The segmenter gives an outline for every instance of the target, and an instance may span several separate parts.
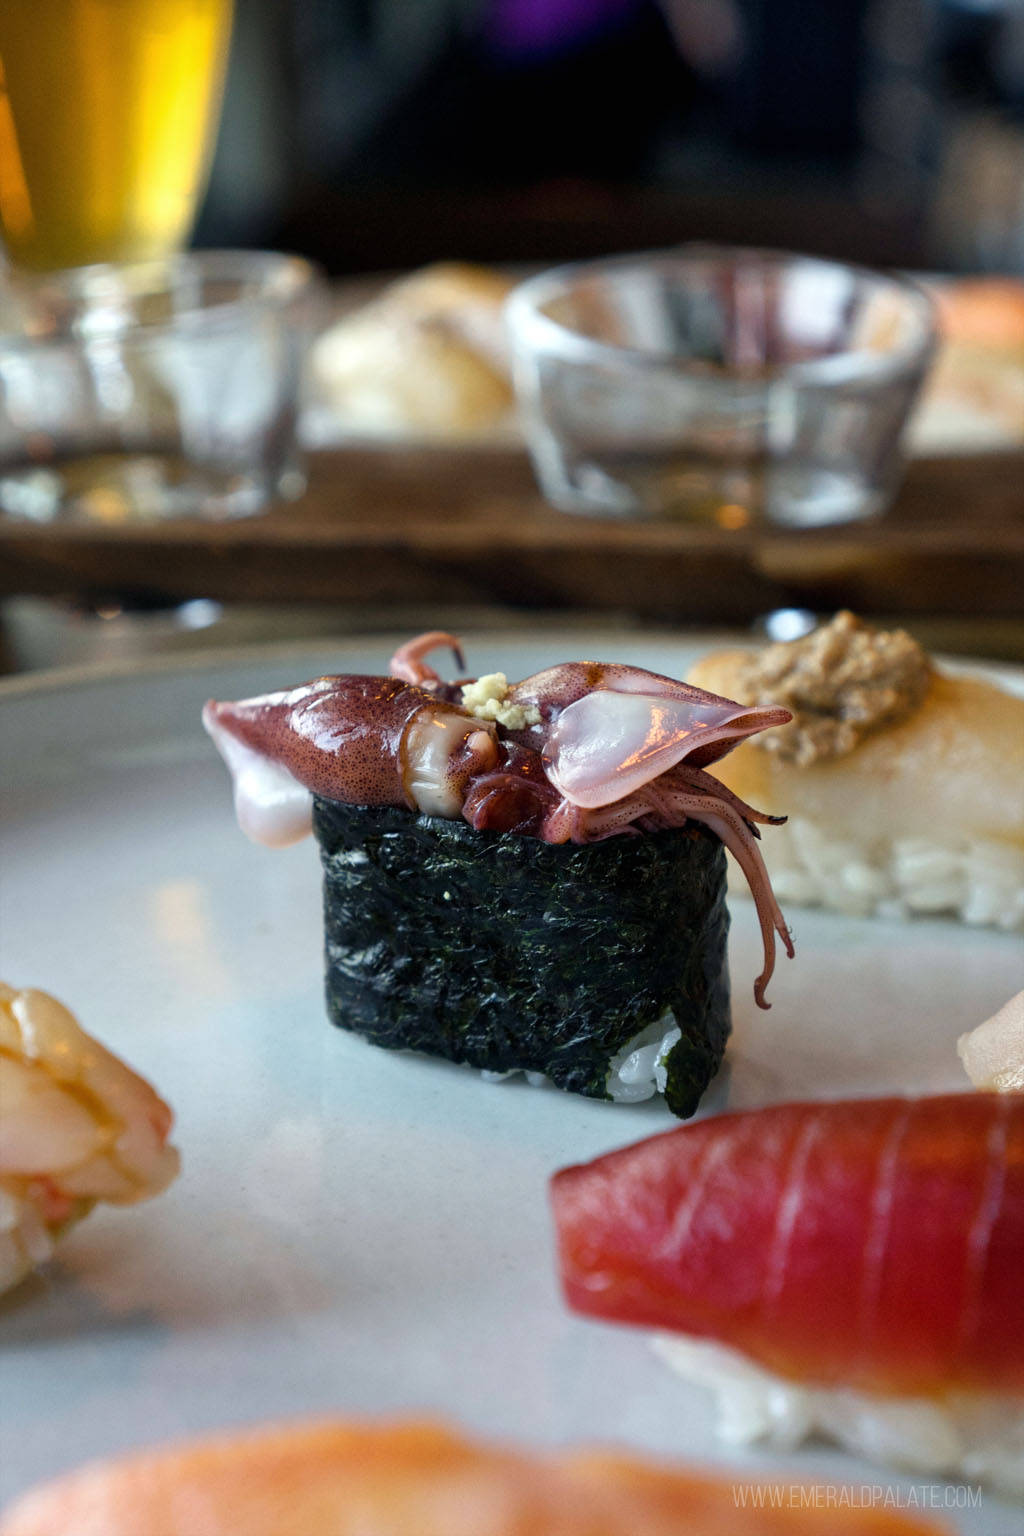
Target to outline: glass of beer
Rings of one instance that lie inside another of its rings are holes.
[[[0,7],[0,230],[9,260],[17,270],[45,271],[103,262],[147,260],[172,253],[186,243],[204,186],[221,100],[231,25],[232,0],[2,0]]]
[[[279,496],[296,496],[305,484],[295,445],[302,359],[316,312],[317,276],[307,263],[271,253],[184,252],[205,183],[219,114],[232,16],[231,0],[0,0],[0,231],[9,269],[0,273],[0,510],[13,517],[123,524],[181,517],[221,518],[253,515]]]

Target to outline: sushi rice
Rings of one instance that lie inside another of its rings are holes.
[[[664,1092],[667,1081],[667,1059],[682,1033],[671,1010],[666,1010],[662,1016],[637,1034],[611,1060],[606,1081],[606,1089],[609,1099],[618,1103],[634,1103],[644,1101]],[[503,1082],[522,1073],[531,1086],[549,1086],[549,1080],[545,1074],[521,1068],[503,1072],[481,1071],[482,1078],[489,1082]]]
[[[1024,849],[979,839],[949,844],[918,838],[857,842],[824,836],[818,826],[797,814],[773,833],[769,862],[774,889],[781,903],[822,906],[849,915],[901,919],[913,915],[954,915],[968,925],[994,927],[1009,932],[1024,932]],[[732,877],[729,895],[746,893],[746,881]],[[730,856],[730,876],[738,874]]]
[[[871,1460],[890,1463],[911,1472],[983,1483],[1006,1498],[1024,1501],[1024,1406],[1019,1399],[951,1393],[942,1398],[883,1396],[842,1388],[834,1389],[802,1385],[765,1369],[737,1350],[719,1342],[677,1334],[656,1333],[650,1342],[659,1357],[686,1380],[715,1392],[720,1438],[733,1445],[761,1444],[775,1451],[790,1452],[810,1436],[821,1436]]]

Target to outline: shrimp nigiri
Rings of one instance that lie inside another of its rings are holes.
[[[684,1373],[724,1390],[722,1431],[734,1440],[763,1438],[791,1446],[813,1429],[823,1429],[857,1448],[916,1468],[985,1478],[1007,1491],[1024,1493],[1024,1095],[965,1094],[931,1098],[791,1104],[715,1117],[559,1172],[552,1183],[563,1283],[571,1307],[601,1318],[669,1331],[659,1350]]]
[[[733,1482],[681,1468],[671,1469],[593,1449],[551,1455],[474,1443],[434,1423],[321,1421],[272,1426],[242,1434],[222,1435],[93,1465],[27,1494],[0,1519],[0,1536],[150,1536],[258,1536],[639,1536],[903,1536],[941,1536],[936,1527],[882,1508],[843,1506],[835,1488],[798,1487],[801,1498],[750,1500],[739,1506]]]
[[[71,1013],[47,993],[34,989],[16,990],[0,982],[0,1268],[0,1293],[12,1287],[37,1265],[51,1257],[58,1237],[102,1200],[115,1204],[133,1204],[158,1193],[175,1178],[179,1165],[178,1152],[166,1143],[172,1123],[171,1111],[149,1084],[82,1030]]]

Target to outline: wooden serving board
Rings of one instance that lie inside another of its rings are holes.
[[[805,606],[820,612],[846,605],[866,614],[1019,617],[1024,586],[1024,454],[1015,451],[963,458],[914,460],[893,509],[878,522],[812,531],[765,529],[734,531],[661,522],[593,519],[559,514],[541,500],[526,455],[516,449],[342,448],[313,454],[307,495],[257,518],[217,523],[186,519],[141,527],[0,520],[0,594],[136,595],[169,603],[199,596],[244,603],[435,604],[495,603],[513,607],[625,612],[674,622],[737,623],[779,606]]]

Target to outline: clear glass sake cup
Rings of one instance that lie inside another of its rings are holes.
[[[561,510],[613,517],[655,517],[733,529],[768,523],[803,528],[873,518],[887,507],[905,468],[904,430],[936,345],[931,302],[911,280],[801,255],[735,248],[685,246],[675,250],[607,258],[553,269],[525,281],[510,296],[507,313],[521,421],[541,490]]]
[[[316,270],[302,259],[273,253],[210,251],[133,264],[97,265],[37,276],[17,274],[0,284],[0,512],[36,521],[85,520],[112,524],[157,521],[170,517],[230,518],[260,513],[274,498],[298,496],[306,484],[296,436],[304,361],[317,319],[320,291]]]

